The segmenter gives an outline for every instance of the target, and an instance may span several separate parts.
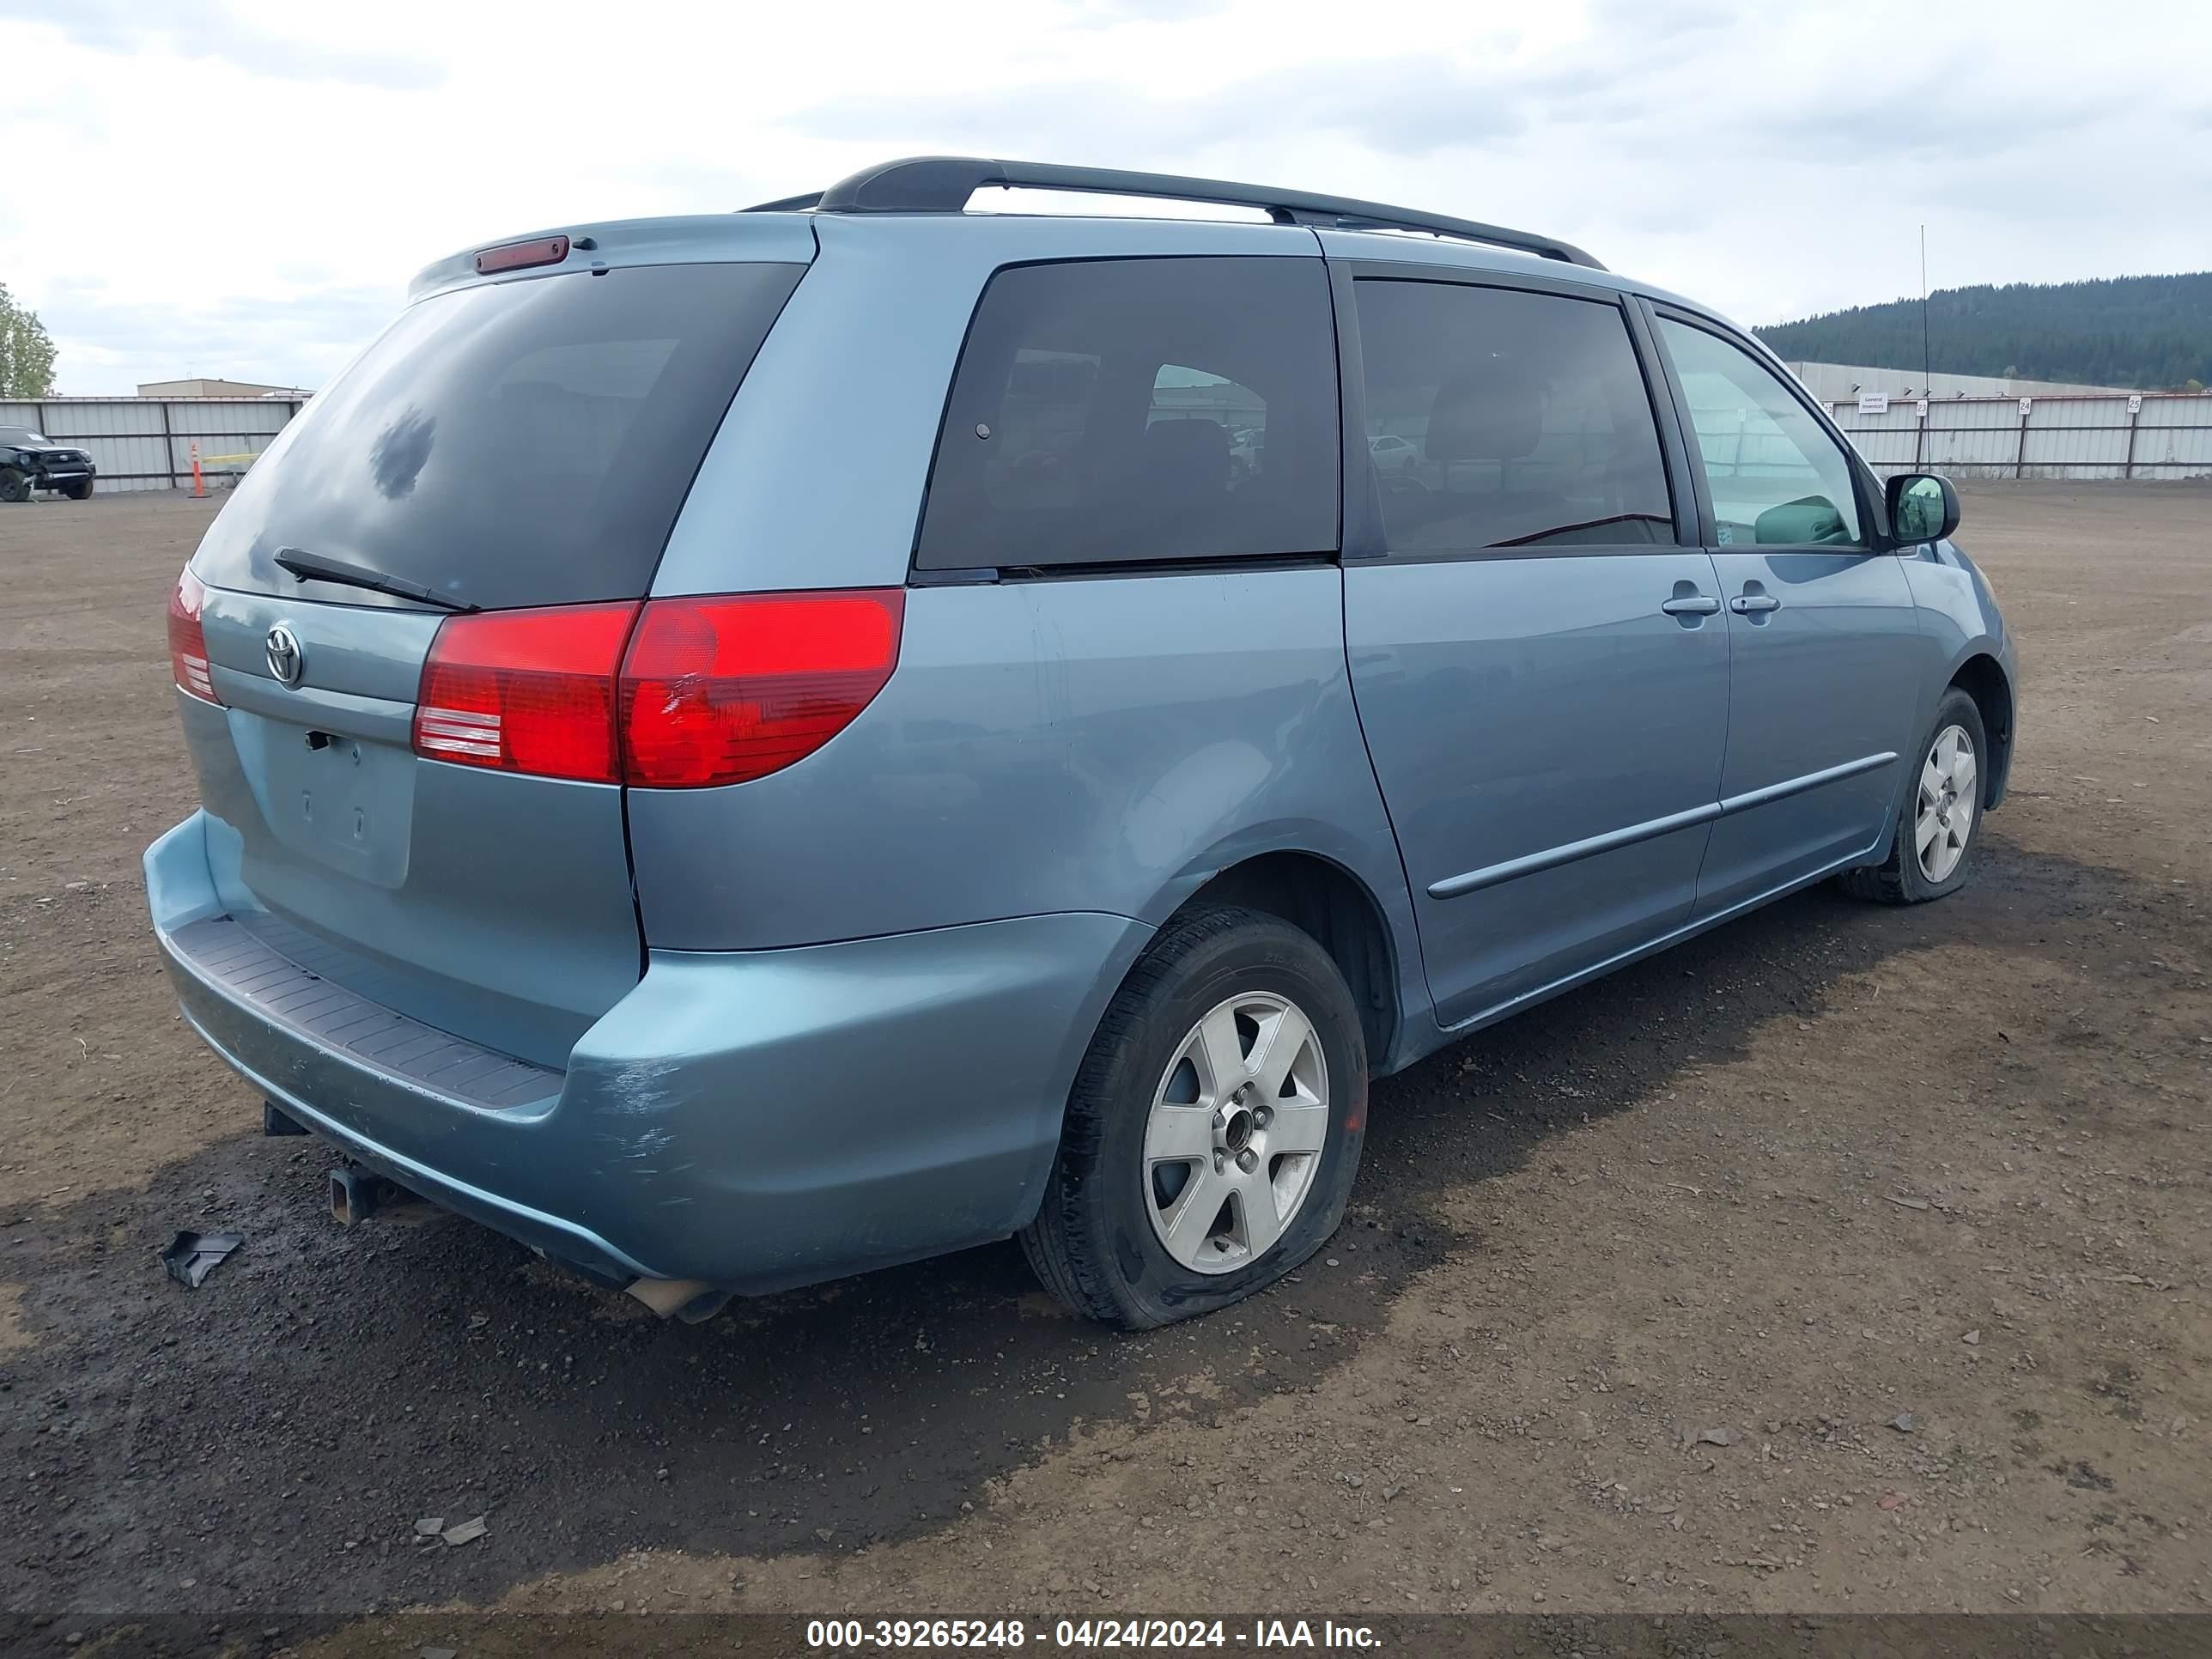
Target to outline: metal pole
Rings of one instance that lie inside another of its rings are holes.
[[[1928,410],[1923,409],[1916,411],[1916,439],[1913,467],[1916,472],[1924,469],[1923,453],[1928,419]]]
[[[1926,228],[1923,222],[1920,227],[1920,258],[1923,295],[1923,386],[1932,396],[1932,354],[1929,343],[1929,301],[1927,276],[1926,240]]]
[[[165,488],[174,488],[176,477],[173,451],[173,437],[171,422],[171,408],[167,398],[162,398],[160,403],[164,444],[164,465]]]
[[[2126,448],[2123,475],[2124,481],[2131,480],[2134,465],[2140,407],[2139,400],[2131,400],[2127,430]]]
[[[2019,442],[2016,453],[2014,477],[2017,481],[2023,476],[2025,444],[2032,406],[2032,400],[2022,400],[2020,410]]]

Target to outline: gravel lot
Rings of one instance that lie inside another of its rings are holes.
[[[259,1139],[258,1105],[177,1021],[143,923],[138,852],[191,805],[170,705],[160,614],[167,588],[216,503],[145,496],[0,507],[0,1605],[58,1621],[121,1610],[362,1612],[426,1604],[639,1610],[1279,1612],[1284,1610],[2193,1610],[2212,1600],[2212,1196],[2204,1109],[2211,1079],[2212,488],[2026,484],[1972,490],[1964,532],[2023,638],[2023,744],[1976,884],[1944,904],[1893,912],[1811,891],[1475,1038],[1377,1089],[1353,1223],[1294,1280],[1229,1316],[1140,1338],[1111,1337],[1057,1316],[1006,1246],[737,1308],[704,1328],[669,1325],[545,1271],[516,1245],[418,1206],[348,1232],[326,1221],[313,1143]],[[241,1231],[250,1242],[197,1293],[165,1281],[153,1254],[178,1227]],[[416,1519],[484,1515],[489,1534],[460,1548],[416,1541]]]

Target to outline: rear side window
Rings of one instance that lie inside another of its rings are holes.
[[[1438,283],[1363,279],[1355,285],[1364,368],[1368,455],[1381,505],[1388,550],[1398,554],[1528,547],[1674,543],[1672,501],[1650,398],[1624,319],[1616,306],[1548,294]]]
[[[983,295],[954,380],[918,542],[918,568],[950,568],[1179,561],[1334,551],[1337,544],[1338,427],[1334,345],[1327,279],[1319,258],[1254,257],[1103,261],[1015,267],[997,273]]]
[[[472,286],[413,305],[331,386],[317,396],[247,476],[195,558],[195,570],[211,586],[292,592],[299,585],[270,560],[292,547],[407,580],[487,610],[643,596],[691,481],[744,373],[805,268],[791,264],[738,263],[635,267]],[[349,589],[343,603],[374,602]]]

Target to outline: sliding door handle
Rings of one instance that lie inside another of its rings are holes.
[[[1711,596],[1698,594],[1671,598],[1662,604],[1661,610],[1670,616],[1705,616],[1717,613],[1721,608],[1721,600]]]
[[[1730,600],[1730,610],[1738,614],[1752,615],[1774,611],[1779,609],[1782,602],[1776,597],[1762,592],[1747,592]]]

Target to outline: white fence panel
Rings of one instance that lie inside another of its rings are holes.
[[[2212,476],[2212,393],[2140,393],[1932,399],[1924,404],[1893,400],[1881,414],[1861,414],[1855,401],[1832,403],[1829,408],[1838,424],[1880,475],[1925,469],[1968,477],[2174,479]]]
[[[1925,404],[1893,399],[1881,414],[1861,414],[1854,400],[1830,404],[1834,418],[1879,474],[1927,469],[1970,477],[2177,479],[2212,476],[2212,392],[1933,399]],[[88,450],[98,470],[100,492],[189,486],[192,444],[204,459],[259,455],[302,406],[296,401],[263,398],[57,398],[0,402],[0,425],[24,425]],[[1753,473],[1787,461],[1772,433],[1710,422],[1699,438],[1716,459]],[[211,474],[234,472],[251,464],[226,460],[207,466]]]
[[[30,426],[54,441],[85,448],[97,470],[96,490],[100,493],[189,487],[192,444],[197,443],[203,459],[258,455],[302,406],[295,400],[260,398],[53,398],[42,400],[0,402],[0,425]],[[251,462],[223,462],[204,469],[216,476],[242,471]]]

